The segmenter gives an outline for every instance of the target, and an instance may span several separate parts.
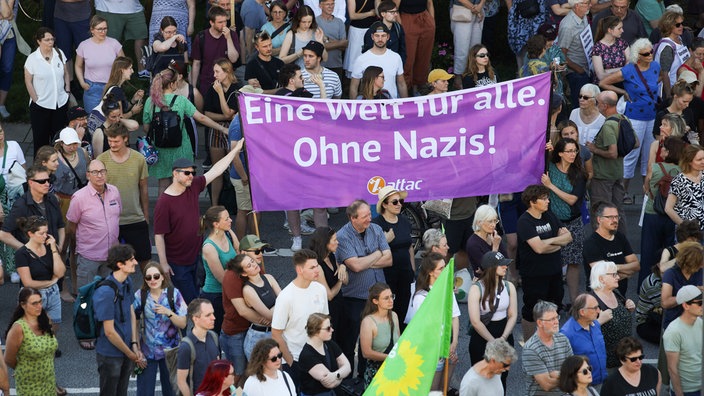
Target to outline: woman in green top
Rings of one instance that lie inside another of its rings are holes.
[[[239,241],[231,228],[232,220],[225,206],[211,206],[201,218],[201,233],[206,236],[202,246],[202,258],[205,271],[205,281],[201,289],[200,297],[208,299],[212,303],[215,313],[216,322],[213,330],[219,335],[224,315],[222,300],[222,283],[227,263],[235,257],[239,248]]]
[[[42,306],[42,296],[36,289],[25,287],[19,293],[19,303],[11,318],[10,325],[6,334],[7,340],[5,355],[5,361],[8,366],[13,368],[18,395],[29,396],[65,395],[66,391],[55,384],[54,355],[58,347],[58,342],[52,330],[51,321]]]
[[[400,336],[400,328],[397,314],[393,310],[395,296],[387,284],[378,282],[370,288],[366,304],[362,312],[362,321],[360,327],[360,345],[362,354],[367,361],[364,376],[365,387],[369,386],[374,376]]]
[[[159,183],[159,195],[171,184],[172,168],[174,159],[183,158],[194,160],[188,135],[183,122],[185,116],[191,117],[201,124],[228,135],[228,128],[217,123],[198,111],[194,105],[187,98],[173,93],[177,87],[177,79],[173,69],[167,68],[154,77],[150,91],[150,98],[145,102],[143,118],[144,131],[148,132],[156,107],[161,111],[174,111],[178,113],[181,121],[180,126],[182,138],[181,145],[175,148],[159,148],[159,161],[151,167],[150,174],[156,177]]]

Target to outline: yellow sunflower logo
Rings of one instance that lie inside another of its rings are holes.
[[[374,394],[377,395],[404,395],[408,396],[415,395],[419,393],[410,393],[411,390],[417,390],[421,384],[421,378],[425,376],[421,367],[425,362],[420,354],[417,353],[418,346],[412,346],[411,342],[403,339],[392,351],[376,375],[372,385],[376,388]]]

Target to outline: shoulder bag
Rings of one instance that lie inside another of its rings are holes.
[[[172,99],[169,105],[169,110],[156,112],[152,101],[152,110],[153,116],[149,127],[148,136],[149,140],[158,148],[175,148],[180,147],[182,143],[181,118],[177,112],[171,110],[178,95],[173,95]]]
[[[0,174],[0,195],[3,191],[4,192],[6,184],[4,175]],[[2,166],[2,172],[4,173],[6,161],[7,153],[7,142],[5,142],[5,143]]]

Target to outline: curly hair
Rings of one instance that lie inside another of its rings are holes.
[[[698,271],[701,267],[704,260],[704,247],[698,242],[686,241],[681,243],[680,248],[676,256],[676,265],[679,266],[683,274],[692,274]]]
[[[260,381],[264,383],[267,379],[264,373],[264,366],[269,358],[269,354],[272,349],[279,347],[279,344],[274,340],[270,338],[265,338],[257,342],[253,348],[245,374],[247,377],[254,376]]]

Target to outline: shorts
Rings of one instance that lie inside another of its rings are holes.
[[[103,261],[94,261],[86,258],[79,254],[76,254],[77,272],[77,287],[79,288],[92,282],[96,276],[104,277],[108,275],[112,272],[107,266],[107,263]]]
[[[152,259],[152,247],[149,235],[149,227],[146,221],[142,221],[136,223],[128,224],[119,226],[119,238],[120,242],[131,245],[135,251],[135,259],[139,262],[143,262]]]
[[[250,189],[249,185],[244,186],[241,179],[229,178],[235,190],[237,205],[237,210],[247,211],[251,211],[253,207],[252,206],[251,196]]]
[[[42,306],[51,320],[53,324],[59,324],[62,322],[61,309],[61,302],[58,285],[56,284],[51,286],[43,289],[38,290],[42,297]]]
[[[106,19],[108,26],[108,31],[106,35],[119,41],[147,39],[148,35],[148,31],[144,13],[143,11],[130,14],[118,14],[100,11],[96,11],[96,15],[102,16]]]
[[[210,148],[216,148],[228,150],[230,144],[229,137],[225,134],[220,131],[211,129],[209,136],[209,141],[208,143]]]

